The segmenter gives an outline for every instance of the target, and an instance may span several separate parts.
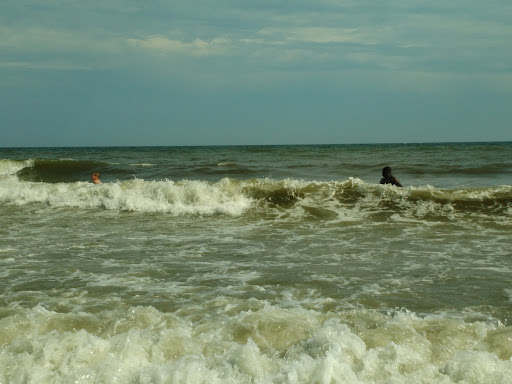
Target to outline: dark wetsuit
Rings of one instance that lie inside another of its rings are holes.
[[[395,185],[399,187],[403,187],[402,186],[399,180],[395,177],[391,175],[387,175],[389,176],[384,177],[380,180],[380,184],[390,184]]]

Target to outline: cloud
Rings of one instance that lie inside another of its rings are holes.
[[[0,47],[7,51],[17,54],[67,53],[74,53],[79,52],[85,54],[110,53],[116,53],[120,51],[120,44],[121,40],[116,36],[108,33],[101,29],[87,30],[59,29],[42,26],[26,28],[18,27],[8,27],[0,25]]]
[[[231,42],[225,38],[214,38],[209,41],[207,41],[197,38],[189,42],[173,39],[160,35],[154,35],[150,36],[137,38],[127,38],[126,43],[130,46],[138,48],[142,48],[151,51],[161,53],[179,53],[192,56],[213,56],[222,55],[226,53],[231,45]]]
[[[129,0],[124,8],[120,0],[104,5],[98,0],[88,3],[65,0],[46,2],[44,7],[35,0],[30,0],[23,6],[11,1],[2,10],[14,9],[11,16],[6,11],[0,21],[0,67],[7,68],[72,70],[105,69],[136,69],[145,73],[159,66],[164,72],[171,60],[174,65],[167,73],[176,75],[180,70],[207,73],[229,71],[231,75],[257,73],[268,75],[271,71],[303,72],[304,76],[327,72],[344,72],[358,69],[362,71],[409,71],[413,73],[511,73],[512,52],[508,47],[512,38],[512,25],[477,1],[469,1],[463,12],[458,4],[447,5],[442,2],[424,3],[419,1],[378,3],[363,0],[339,2],[325,0],[315,3],[299,1],[290,6],[269,1],[253,3],[246,9],[246,2],[221,1],[215,5],[194,2],[173,4],[160,0],[154,0],[143,6],[135,0]]]
[[[369,45],[376,44],[376,40],[372,40],[360,33],[359,29],[355,28],[340,28],[318,27],[298,27],[284,28],[268,27],[260,30],[258,34],[266,37],[267,38],[281,39],[287,42],[298,42],[322,44],[333,43],[353,43]]]

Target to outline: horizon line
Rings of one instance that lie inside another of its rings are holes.
[[[105,145],[95,146],[87,145],[75,146],[71,145],[57,146],[0,146],[0,149],[30,149],[45,148],[49,149],[66,148],[135,148],[185,148],[218,147],[269,147],[302,146],[349,146],[378,145],[413,145],[434,144],[438,145],[447,144],[489,144],[512,143],[512,140],[488,140],[483,141],[435,141],[401,142],[386,142],[364,143],[348,143],[296,144],[202,144],[204,145],[196,144],[166,145]]]

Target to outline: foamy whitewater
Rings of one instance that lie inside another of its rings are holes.
[[[512,143],[464,143],[456,144],[119,148],[0,148],[0,383],[450,383],[512,383]],[[389,164],[405,188],[379,184],[381,168]],[[90,182],[91,172],[101,172],[102,185]]]

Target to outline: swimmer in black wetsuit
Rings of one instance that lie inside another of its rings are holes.
[[[395,185],[399,187],[403,187],[402,186],[400,182],[397,178],[392,175],[391,171],[391,167],[387,166],[383,168],[382,173],[383,178],[380,180],[380,184],[390,184]]]

